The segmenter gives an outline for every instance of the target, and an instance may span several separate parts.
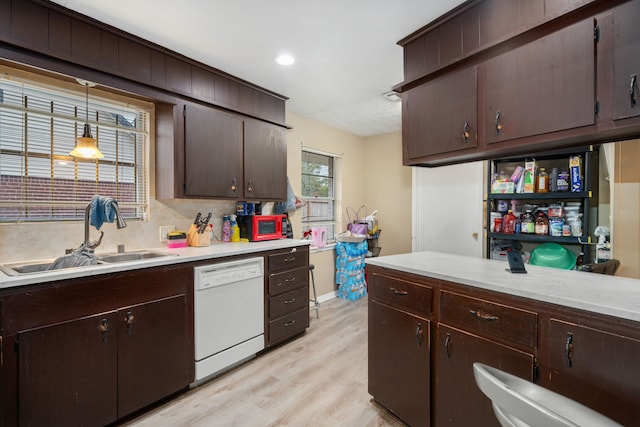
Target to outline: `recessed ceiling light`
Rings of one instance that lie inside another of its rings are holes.
[[[292,65],[295,61],[295,60],[291,55],[285,54],[281,54],[283,55],[279,55],[276,59],[276,62],[281,65],[286,65],[284,66]]]

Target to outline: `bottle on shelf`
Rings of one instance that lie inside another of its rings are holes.
[[[535,231],[535,218],[530,209],[527,209],[522,217],[521,226],[521,233],[529,234],[533,234]]]
[[[537,177],[536,192],[541,193],[545,193],[549,192],[549,176],[544,167],[541,167]]]
[[[239,242],[240,240],[240,233],[239,228],[237,222],[236,215],[231,215],[231,234],[230,241],[233,242]]]
[[[511,234],[515,233],[515,230],[516,218],[511,209],[509,209],[507,213],[503,218],[503,222],[502,231],[504,233]]]
[[[547,216],[544,212],[540,211],[538,211],[535,223],[535,234],[538,235],[549,235],[549,222]]]

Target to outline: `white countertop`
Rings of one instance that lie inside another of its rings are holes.
[[[505,270],[509,265],[503,261],[433,252],[419,252],[365,259],[367,264],[384,267],[427,277],[444,280],[489,290],[584,310],[592,312],[636,321],[640,321],[640,280],[621,277],[529,265],[525,265],[529,274],[513,274]]]
[[[208,247],[190,247],[169,249],[165,247],[149,248],[145,250],[157,251],[176,256],[171,256],[152,258],[142,260],[65,269],[34,273],[17,276],[10,276],[0,271],[0,290],[20,286],[35,284],[80,277],[85,277],[130,270],[211,259],[230,256],[243,255],[260,252],[293,247],[310,244],[310,240],[283,239],[270,241],[243,243],[215,243]]]

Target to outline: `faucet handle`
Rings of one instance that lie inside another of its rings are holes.
[[[100,233],[100,237],[96,240],[92,242],[91,242],[87,245],[87,249],[94,250],[101,244],[102,239],[104,235],[104,233],[102,230]]]

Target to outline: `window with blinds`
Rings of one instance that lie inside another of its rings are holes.
[[[75,145],[75,138],[81,135],[86,117],[86,99],[83,92],[70,92],[33,82],[18,81],[5,76],[0,79],[0,222],[76,220],[84,218],[84,210],[94,194],[112,197],[118,201],[121,212],[127,219],[145,219],[148,203],[147,178],[148,112],[141,108],[95,97],[89,92],[89,120],[93,135],[105,158],[97,160],[74,159],[68,155]]]
[[[301,167],[302,173],[302,197],[305,202],[302,209],[302,223],[305,230],[318,226],[326,228],[327,242],[335,242],[335,199],[334,156],[310,151],[303,150]]]

